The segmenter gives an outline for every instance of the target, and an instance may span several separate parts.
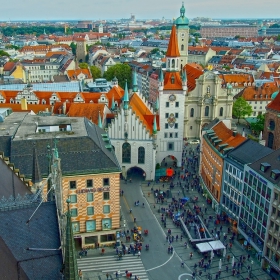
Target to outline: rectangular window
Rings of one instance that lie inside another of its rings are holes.
[[[70,181],[69,184],[70,189],[76,189],[76,181]]]
[[[94,207],[87,207],[87,215],[94,215]]]
[[[175,102],[175,107],[179,107],[179,102]]]
[[[106,214],[110,213],[110,205],[104,205],[103,208],[103,213]]]
[[[92,188],[93,186],[93,181],[94,180],[90,179],[86,181],[86,187],[88,188]]]
[[[169,105],[169,102],[166,102],[166,106],[168,109]]]
[[[167,138],[168,137],[168,133],[164,133],[164,138]]]
[[[109,218],[105,218],[107,219],[102,219],[102,230],[107,230],[111,229],[112,225],[112,220]]]
[[[175,129],[178,129],[178,123],[175,123]]]
[[[179,116],[179,114],[177,113],[175,113],[175,118],[178,118]]]
[[[94,201],[94,194],[92,193],[87,193],[87,202],[91,202]]]
[[[110,184],[109,178],[103,178],[103,186],[109,186]]]
[[[80,223],[78,222],[72,222],[72,225],[73,233],[77,233],[80,232]]]
[[[168,123],[165,123],[165,129],[168,129]]]
[[[87,232],[91,232],[96,230],[96,221],[92,220],[93,221],[86,221],[86,230]]]
[[[172,138],[173,138],[173,133],[169,133],[169,137]]]
[[[176,131],[175,136],[175,138],[178,138],[178,133]]]
[[[167,145],[167,150],[172,151],[174,150],[174,143],[172,142],[167,143],[168,147]]]
[[[70,208],[71,216],[72,217],[77,217],[78,215],[78,209],[76,208],[72,208],[71,210]]]
[[[70,203],[77,203],[77,195],[69,195]]]
[[[109,200],[110,198],[110,193],[108,192],[103,192],[103,200]]]
[[[168,118],[169,117],[169,113],[165,113],[165,117]]]

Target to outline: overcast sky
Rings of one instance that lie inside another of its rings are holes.
[[[163,17],[170,19],[179,16],[179,11],[182,1],[176,0],[11,0],[1,1],[0,10],[0,21],[29,20],[74,19],[72,20],[81,19],[95,20],[104,19],[112,19],[129,18],[131,14],[135,14],[136,19],[160,19]],[[185,1],[186,15],[189,19],[200,16],[215,18],[280,18],[280,0],[230,0],[193,0],[189,1]]]

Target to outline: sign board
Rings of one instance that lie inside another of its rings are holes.
[[[102,187],[100,188],[91,188],[81,189],[77,189],[77,194],[87,193],[102,192],[106,192],[110,191],[110,188],[108,187],[104,188],[106,187]]]

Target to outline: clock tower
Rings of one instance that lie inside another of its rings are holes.
[[[160,126],[160,131],[158,132],[157,143],[157,163],[161,163],[164,158],[168,156],[174,156],[177,161],[177,166],[181,166],[182,157],[183,141],[184,120],[185,102],[185,98],[187,91],[187,78],[185,72],[180,73],[180,55],[175,25],[173,25],[171,32],[168,48],[166,54],[166,71],[164,76],[161,69],[159,80],[159,104]]]
[[[185,16],[185,12],[184,1],[180,10],[180,17],[177,18],[175,22],[177,30],[177,35],[178,45],[180,53],[180,69],[181,71],[186,64],[187,64],[188,60],[188,51],[189,31],[189,19]]]

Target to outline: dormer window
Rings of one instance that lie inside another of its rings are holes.
[[[270,177],[274,180],[275,180],[279,177],[280,173],[280,170],[276,169],[275,169],[271,171]]]
[[[257,97],[256,93],[254,96],[255,100]]]
[[[263,172],[265,172],[272,166],[268,163],[261,163],[260,168],[260,170]]]

